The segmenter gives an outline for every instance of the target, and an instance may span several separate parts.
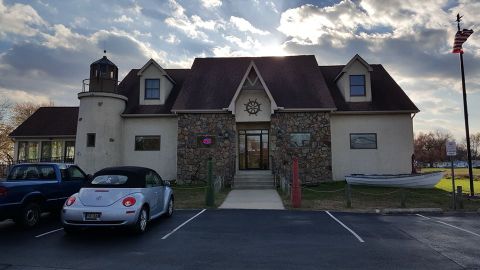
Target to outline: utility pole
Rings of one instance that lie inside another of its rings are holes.
[[[464,66],[463,55],[463,51],[460,51],[460,56],[461,70],[462,80],[463,98],[464,112],[465,126],[466,136],[467,150],[468,164],[470,184],[470,195],[474,197],[474,187],[472,167],[472,163],[470,143],[468,114],[467,99],[466,89],[465,82]],[[462,31],[460,29],[460,22],[462,17],[464,17],[457,14],[457,27],[458,31]]]

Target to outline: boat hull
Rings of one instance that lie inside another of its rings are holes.
[[[347,183],[354,185],[369,185],[374,186],[393,187],[416,188],[433,188],[440,181],[444,174],[444,172],[435,172],[433,173],[422,174],[408,175],[350,175],[345,177]]]

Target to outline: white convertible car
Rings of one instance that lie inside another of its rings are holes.
[[[149,221],[162,215],[171,216],[174,210],[174,194],[168,183],[164,182],[158,174],[152,169],[140,167],[113,167],[100,170],[95,174],[90,182],[77,193],[68,198],[63,207],[62,214],[62,221],[65,232],[70,233],[82,228],[91,227],[109,227],[126,226],[131,227],[136,233],[141,233],[145,232]]]

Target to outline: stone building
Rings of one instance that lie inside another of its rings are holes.
[[[40,161],[73,161],[90,174],[104,167],[120,165],[138,165],[155,169],[166,179],[182,182],[195,182],[206,178],[206,161],[212,158],[215,176],[220,176],[230,183],[251,179],[251,187],[269,185],[273,175],[290,178],[292,159],[298,158],[300,178],[303,183],[310,184],[334,180],[343,180],[345,175],[356,173],[410,173],[413,150],[413,115],[420,111],[381,65],[369,64],[356,54],[346,65],[332,66],[319,66],[313,55],[277,57],[197,58],[190,69],[165,69],[151,59],[140,69],[132,69],[118,85],[118,69],[106,56],[90,65],[90,79],[84,81],[84,90],[78,94],[80,107],[43,107],[10,134],[15,141],[15,157],[19,162]]]

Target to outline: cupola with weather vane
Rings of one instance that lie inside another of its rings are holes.
[[[118,69],[116,65],[112,62],[104,55],[102,58],[94,62],[90,66],[89,92],[104,92],[115,93],[117,89],[118,75]],[[104,54],[106,54],[106,50],[104,50]]]

